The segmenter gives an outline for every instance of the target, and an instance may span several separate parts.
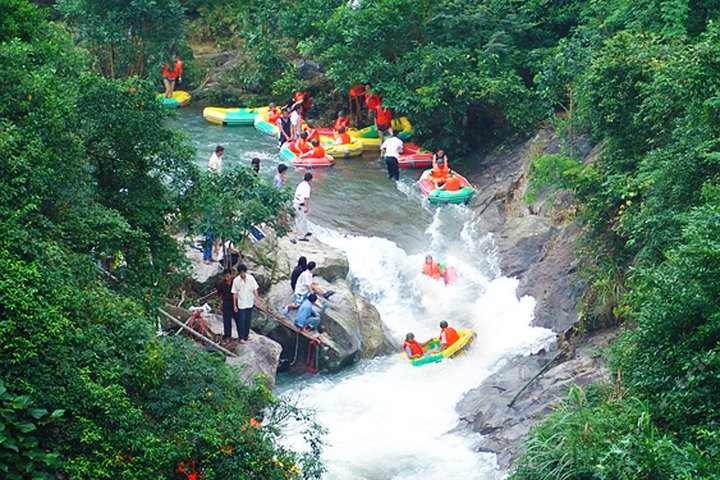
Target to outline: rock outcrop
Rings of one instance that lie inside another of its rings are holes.
[[[547,353],[509,360],[479,386],[467,393],[457,406],[461,419],[461,426],[483,434],[478,450],[497,453],[500,465],[505,469],[520,454],[523,441],[530,427],[551,411],[552,405],[565,395],[567,388],[573,383],[582,385],[607,375],[601,360],[595,353],[594,346],[607,342],[610,336],[602,335],[586,338],[580,346],[575,345],[579,303],[585,286],[576,275],[575,242],[581,231],[573,220],[575,212],[570,191],[543,191],[532,204],[524,201],[529,184],[530,163],[533,157],[558,152],[561,144],[551,131],[541,131],[537,136],[521,145],[476,159],[475,170],[482,173],[468,176],[480,192],[475,203],[483,230],[494,234],[503,274],[520,278],[517,296],[530,295],[536,299],[534,325],[549,328],[558,333],[558,343]],[[512,407],[507,406],[516,393],[565,347],[564,353],[522,393]],[[593,154],[586,142],[580,139],[576,152],[583,159]]]

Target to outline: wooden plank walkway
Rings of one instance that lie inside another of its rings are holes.
[[[264,312],[272,317],[282,325],[300,335],[324,345],[338,353],[342,353],[335,343],[323,333],[324,334],[315,333],[305,330],[294,325],[292,321],[288,318],[279,314],[268,307],[264,305],[255,305],[260,311]]]

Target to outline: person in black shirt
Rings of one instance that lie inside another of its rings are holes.
[[[234,317],[234,313],[233,300],[231,290],[232,284],[234,277],[231,269],[228,268],[223,271],[223,278],[216,283],[216,288],[219,301],[220,299],[223,319],[223,324],[224,330],[223,337],[223,341],[227,341],[231,339],[232,333],[232,321]]]
[[[290,282],[293,293],[295,290],[296,284],[299,277],[301,273],[307,269],[307,260],[305,256],[299,256],[298,263],[294,269],[290,277]]]

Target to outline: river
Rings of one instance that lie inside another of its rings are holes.
[[[275,393],[316,412],[316,419],[328,430],[323,459],[327,480],[387,480],[459,478],[485,480],[502,478],[507,474],[497,468],[493,454],[478,454],[473,448],[479,436],[452,432],[459,422],[454,404],[513,355],[530,353],[548,345],[555,337],[550,330],[530,326],[535,302],[531,297],[516,298],[517,280],[501,276],[491,234],[484,234],[470,206],[431,206],[424,198],[414,183],[421,171],[402,169],[398,184],[387,179],[385,167],[374,154],[351,160],[340,160],[329,170],[314,170],[313,193],[309,218],[311,230],[318,239],[344,252],[349,259],[351,288],[373,302],[392,335],[400,341],[411,330],[421,340],[437,335],[441,318],[457,328],[474,328],[479,336],[467,354],[452,360],[413,368],[397,354],[363,361],[336,374],[309,375],[279,374]],[[204,167],[216,144],[224,145],[224,164],[239,162],[248,166],[253,157],[261,158],[261,176],[272,178],[279,162],[276,140],[250,127],[220,127],[205,122],[199,110],[182,109],[170,124],[186,133],[197,150],[197,162]],[[448,287],[419,273],[426,253],[455,266],[461,281]],[[289,169],[289,184],[297,184],[305,171]],[[287,440],[293,448],[304,449],[302,437],[290,435]]]

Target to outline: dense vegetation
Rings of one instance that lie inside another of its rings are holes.
[[[347,89],[369,81],[386,105],[411,118],[421,139],[429,147],[445,146],[454,157],[482,144],[529,133],[542,121],[550,122],[565,140],[562,154],[535,159],[535,179],[574,190],[584,230],[581,255],[587,286],[581,317],[586,330],[621,324],[628,327],[610,354],[616,384],[573,390],[564,404],[532,435],[514,478],[716,478],[720,453],[720,153],[717,146],[720,127],[720,5],[714,0],[526,0],[362,0],[357,2],[308,0],[178,0],[162,3],[138,0],[129,11],[124,1],[57,0],[58,11],[83,50],[80,54],[60,27],[41,20],[35,8],[21,0],[1,0],[0,9],[0,152],[3,157],[1,183],[2,344],[4,425],[20,449],[1,444],[3,458],[21,453],[40,472],[58,468],[75,477],[98,478],[143,476],[158,478],[188,459],[222,465],[217,456],[239,468],[283,470],[267,456],[273,447],[282,465],[296,462],[291,453],[275,448],[271,429],[253,437],[233,437],[234,453],[224,458],[228,425],[236,425],[270,402],[265,392],[237,390],[214,361],[184,345],[153,340],[150,300],[166,294],[178,270],[177,248],[164,227],[173,216],[209,217],[180,196],[183,187],[166,181],[193,176],[186,149],[174,134],[155,127],[161,114],[152,103],[151,84],[128,76],[138,74],[159,83],[158,70],[173,47],[188,59],[187,41],[240,49],[240,60],[220,80],[258,98],[284,100],[294,88],[308,88],[321,106],[347,106]],[[223,180],[198,178],[196,198],[231,189]],[[582,133],[602,152],[590,165],[576,158]],[[112,283],[96,269],[120,253],[126,265]],[[168,389],[180,391],[180,405],[166,405]],[[190,81],[199,82],[203,72],[189,59]],[[242,461],[234,452],[249,439],[252,449]],[[264,202],[249,202],[245,215],[267,215],[257,210]],[[233,235],[232,226],[217,224],[223,235]],[[194,375],[205,380],[185,384],[179,379]]]
[[[0,478],[155,479],[221,478],[317,478],[321,470],[317,463],[319,432],[304,414],[272,398],[262,381],[255,387],[245,386],[223,361],[184,338],[156,337],[157,307],[186,275],[181,247],[171,236],[171,223],[195,219],[197,212],[187,206],[187,178],[194,178],[200,192],[205,184],[224,183],[223,177],[209,179],[191,164],[191,153],[179,135],[163,127],[164,113],[156,100],[154,85],[136,77],[116,81],[90,72],[95,57],[79,50],[61,26],[47,21],[45,12],[22,0],[0,1],[0,240]],[[245,214],[257,221],[284,198],[268,185],[249,180],[247,170],[228,174],[243,182],[245,198],[257,197]],[[298,455],[278,445],[279,424],[289,417],[301,420],[311,448],[309,455]],[[222,232],[237,239],[237,229]]]

